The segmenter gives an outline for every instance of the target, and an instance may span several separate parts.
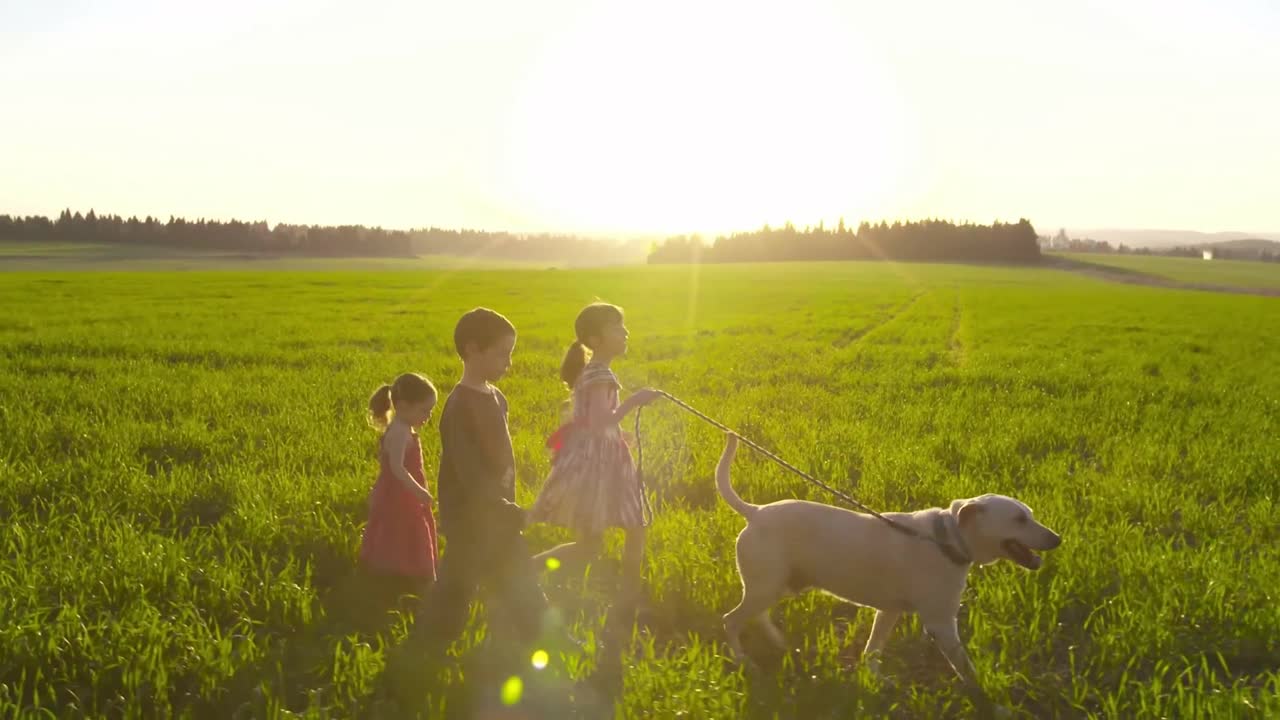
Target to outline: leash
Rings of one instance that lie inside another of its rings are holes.
[[[636,469],[642,503],[642,526],[648,528],[653,520],[653,510],[648,497],[643,468],[643,446],[641,434],[641,413],[644,407],[640,407],[635,410],[634,425],[634,435],[636,443],[637,456]]]
[[[934,535],[923,534],[872,509],[851,496],[832,487],[747,438],[740,435],[726,425],[703,413],[684,401],[665,391],[657,390],[659,394],[705,422],[725,432],[733,433],[745,444],[787,470],[844,502],[876,518],[898,531],[911,537],[935,544],[947,558],[958,565],[969,564],[972,560],[945,540],[946,529],[941,515],[935,520]],[[640,432],[640,410],[636,409],[635,434],[637,446],[638,463],[642,463],[642,446]],[[644,503],[650,521],[652,514],[646,495]],[[641,481],[642,495],[644,489],[642,464],[638,464]]]

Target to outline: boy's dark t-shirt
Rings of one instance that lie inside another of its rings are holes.
[[[496,387],[487,392],[459,384],[454,387],[446,401],[440,420],[442,448],[437,484],[441,530],[446,535],[490,534],[515,511],[514,456],[507,424],[508,404],[506,398]]]

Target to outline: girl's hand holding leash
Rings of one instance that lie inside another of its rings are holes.
[[[655,400],[665,396],[661,390],[650,388],[642,388],[633,393],[630,399],[638,407],[642,407],[651,403]]]

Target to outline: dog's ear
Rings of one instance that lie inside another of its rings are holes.
[[[979,502],[969,501],[963,504],[959,509],[957,515],[957,522],[960,527],[965,527],[976,518],[983,511],[983,507]]]

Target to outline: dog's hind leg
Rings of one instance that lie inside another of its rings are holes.
[[[763,629],[771,642],[780,650],[786,651],[786,639],[782,632],[771,619],[769,611],[767,610],[758,615],[756,619],[761,628]]]
[[[735,659],[740,662],[747,660],[741,641],[741,635],[747,624],[755,619],[763,620],[766,630],[774,641],[784,647],[781,634],[768,618],[768,610],[786,594],[786,572],[780,557],[776,557],[776,548],[759,537],[753,537],[747,530],[738,537],[737,550],[738,567],[743,586],[743,598],[737,607],[725,614],[723,618],[729,647]]]
[[[887,611],[878,609],[875,615],[871,632],[862,655],[863,660],[873,674],[879,675],[880,665],[880,654],[888,639],[894,627],[902,615],[901,611]]]
[[[782,647],[784,642],[780,632],[769,619],[768,614],[769,608],[781,598],[781,593],[765,586],[752,583],[744,583],[744,591],[743,598],[739,605],[723,616],[729,647],[735,659],[740,663],[748,660],[741,643],[741,636],[747,624],[754,619],[761,619],[772,639]]]

